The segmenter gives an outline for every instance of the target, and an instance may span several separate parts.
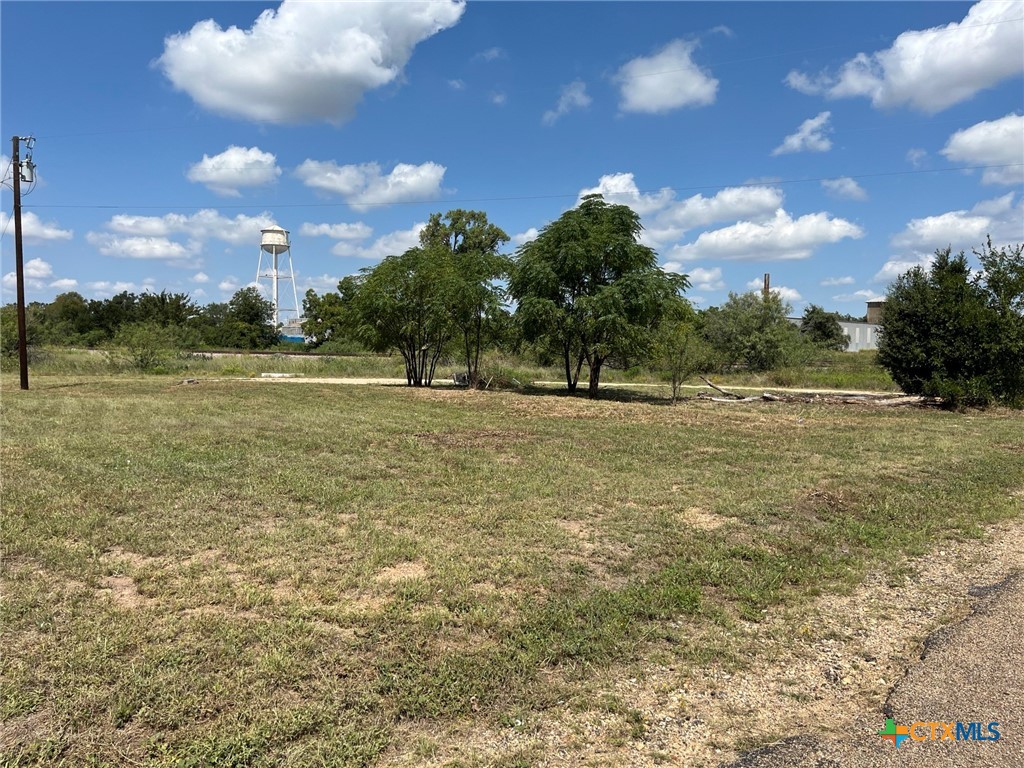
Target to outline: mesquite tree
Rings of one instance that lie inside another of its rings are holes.
[[[568,391],[575,393],[583,363],[589,367],[589,397],[596,397],[602,367],[611,355],[629,359],[646,356],[651,348],[653,334],[666,306],[689,285],[685,276],[664,273],[658,266],[655,251],[637,242],[641,229],[639,216],[627,206],[606,204],[601,195],[588,195],[574,208],[544,228],[536,239],[520,247],[510,274],[509,293],[518,303],[517,311],[526,340],[544,342],[562,359]]]

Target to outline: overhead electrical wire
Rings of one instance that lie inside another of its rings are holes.
[[[143,210],[154,209],[199,210],[213,207],[226,210],[258,209],[335,208],[355,206],[365,207],[378,206],[456,204],[490,202],[509,202],[579,197],[577,192],[514,196],[411,200],[377,202],[358,199],[338,202],[322,203],[257,203],[209,206],[192,204],[181,205],[75,204],[48,204],[25,206],[37,209],[122,209]],[[679,186],[664,185],[676,192],[711,190],[721,190],[729,188],[758,187],[819,182],[843,178],[862,179],[1020,167],[1024,166],[1024,162],[1018,163],[952,167],[948,168],[874,172],[857,174],[836,174],[827,176],[718,184]],[[637,190],[637,195],[654,194],[663,188]]]

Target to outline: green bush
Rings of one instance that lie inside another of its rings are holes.
[[[986,248],[977,253],[982,268],[974,274],[963,252],[953,257],[950,249],[940,250],[929,270],[917,267],[899,277],[888,293],[881,325],[878,359],[905,392],[940,398],[948,408],[984,407],[995,401],[1020,408],[1024,401],[1024,246],[994,249],[989,239]]]
[[[184,340],[179,330],[172,326],[164,327],[152,322],[126,324],[120,327],[114,337],[108,349],[108,358],[115,367],[143,372],[170,372],[171,363],[180,354],[184,347]]]

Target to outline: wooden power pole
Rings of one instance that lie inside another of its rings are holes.
[[[21,138],[16,135],[12,139],[13,205],[16,273],[16,292],[20,381],[20,389],[25,390],[29,389],[25,297],[21,205],[21,167],[19,147]]]

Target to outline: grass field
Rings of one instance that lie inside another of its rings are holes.
[[[947,537],[979,536],[982,525],[1021,513],[1024,418],[1017,412],[954,414],[933,410],[795,405],[592,401],[539,392],[484,392],[229,381],[183,385],[178,378],[37,376],[26,393],[8,375],[2,380],[3,578],[1,706],[3,765],[372,766],[399,752],[432,761],[439,747],[433,735],[458,722],[494,730],[528,728],[557,704],[622,719],[622,739],[643,741],[643,720],[604,693],[596,680],[639,671],[647,664],[757,666],[756,649],[720,641],[737,622],[757,621],[764,611],[852,587],[869,568],[896,566],[904,555],[924,553]],[[456,765],[532,765],[542,754],[520,749],[488,762],[451,762]]]
[[[252,377],[269,371],[312,377],[404,378],[403,360],[397,355],[369,355],[335,356],[272,354],[224,354],[196,353],[169,358],[161,367],[165,375],[213,377]],[[883,391],[899,391],[888,374],[877,365],[874,352],[825,353],[815,365],[759,373],[737,372],[713,376],[716,381],[726,385],[764,388],[791,387]],[[44,348],[33,350],[32,374],[46,376],[102,376],[122,372],[125,355],[110,351]],[[548,367],[492,351],[485,354],[480,365],[483,378],[503,382],[517,381],[525,385],[537,380],[564,382],[564,374],[557,366]],[[668,393],[668,377],[640,367],[624,370],[606,367],[602,375],[602,383],[664,384]],[[437,369],[436,382],[450,381],[451,373],[464,369],[458,360],[443,360]],[[699,377],[691,377],[690,384],[701,384]],[[585,371],[579,387],[586,388]]]

